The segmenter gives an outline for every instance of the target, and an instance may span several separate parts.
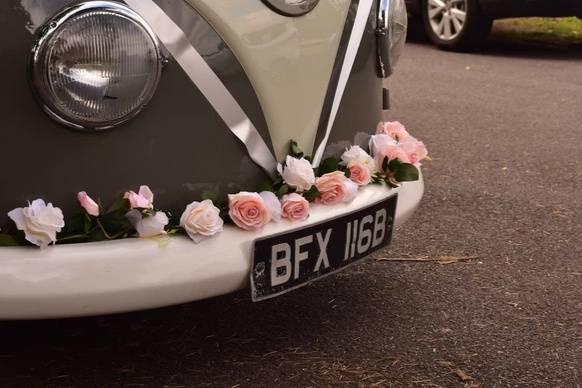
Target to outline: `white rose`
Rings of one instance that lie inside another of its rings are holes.
[[[164,227],[170,222],[167,216],[164,212],[158,211],[152,216],[143,217],[139,210],[134,209],[125,214],[126,216],[137,232],[139,236],[145,238],[158,236],[165,233]]]
[[[222,232],[224,223],[220,216],[220,210],[214,205],[212,201],[207,199],[201,202],[195,201],[188,205],[182,215],[180,221],[180,226],[184,228],[190,238],[196,243],[198,243],[204,239],[217,233]]]
[[[281,219],[282,211],[281,204],[279,200],[275,194],[269,191],[264,191],[259,193],[271,215],[271,219],[276,222],[279,222]]]
[[[304,158],[298,159],[287,155],[284,168],[280,163],[278,166],[278,170],[286,184],[294,188],[299,192],[306,191],[310,189],[315,182],[315,177],[313,169],[310,162]]]
[[[14,209],[7,214],[15,223],[18,229],[24,231],[26,240],[42,248],[47,247],[51,242],[56,243],[56,235],[65,225],[63,214],[61,209],[53,207],[51,203],[46,204],[44,200],[40,199],[36,199],[27,207]]]
[[[352,162],[357,162],[363,164],[372,168],[374,164],[374,161],[372,157],[358,145],[354,145],[347,149],[341,156],[342,164],[347,166]]]
[[[379,152],[379,150],[386,146],[393,146],[398,144],[397,141],[388,135],[382,134],[379,134],[370,136],[369,146],[371,154],[374,156]]]
[[[358,184],[348,179],[347,179],[343,182],[345,193],[344,203],[349,203],[353,201],[356,197],[358,193]]]

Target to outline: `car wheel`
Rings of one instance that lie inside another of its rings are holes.
[[[492,24],[492,20],[483,15],[477,0],[422,0],[422,12],[424,28],[430,40],[440,48],[455,51],[466,51],[476,48],[485,41],[491,29]]]

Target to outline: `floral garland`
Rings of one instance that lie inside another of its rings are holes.
[[[178,219],[154,207],[154,195],[148,186],[141,186],[138,192],[128,191],[122,198],[106,209],[83,191],[76,195],[83,212],[65,222],[62,210],[41,199],[34,200],[26,207],[14,209],[7,214],[17,227],[13,233],[0,233],[0,246],[35,245],[44,249],[50,244],[73,243],[121,239],[135,236],[145,238],[171,234],[185,234],[197,243],[222,231],[225,222],[231,222],[243,230],[257,231],[270,222],[279,222],[283,219],[293,222],[304,220],[309,216],[311,201],[324,206],[351,202],[356,196],[360,186],[384,183],[393,188],[401,182],[418,180],[421,161],[427,157],[427,150],[424,144],[409,134],[403,125],[398,122],[381,122],[369,142],[370,154],[357,145],[347,148],[339,160],[333,157],[323,160],[318,168],[313,168],[309,157],[302,152],[294,141],[290,142],[289,154],[283,163],[278,165],[277,172],[272,180],[263,184],[257,192],[242,192],[228,195],[227,201],[220,201],[216,195],[204,194],[202,200],[190,203]]]

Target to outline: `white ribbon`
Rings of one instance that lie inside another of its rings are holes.
[[[196,86],[200,90],[232,132],[246,147],[251,159],[260,166],[270,175],[275,171],[277,163],[275,158],[255,127],[238,103],[219,78],[189,41],[187,37],[177,24],[155,3],[151,0],[126,0],[124,1],[143,17],[148,23],[160,40]]]
[[[321,161],[333,126],[335,121],[342,98],[356,58],[371,9],[374,0],[360,0],[358,6],[354,23],[347,47],[346,52],[333,101],[331,110],[324,137],[316,151],[314,156],[312,166],[317,167]]]

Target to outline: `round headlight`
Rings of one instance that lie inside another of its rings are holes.
[[[405,0],[379,0],[378,23],[376,32],[378,38],[379,62],[380,60],[379,72],[382,77],[386,77],[392,74],[404,48],[407,33],[408,17],[406,9]]]
[[[58,121],[74,128],[92,130],[109,128],[127,121],[139,113],[152,97],[159,81],[162,65],[160,50],[157,38],[143,19],[129,8],[119,3],[106,1],[90,1],[65,9],[43,27],[32,54],[32,85],[46,112]]]

